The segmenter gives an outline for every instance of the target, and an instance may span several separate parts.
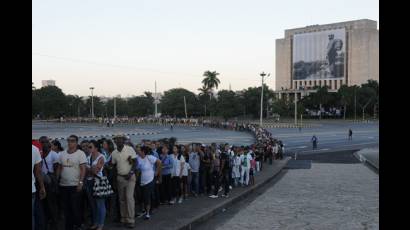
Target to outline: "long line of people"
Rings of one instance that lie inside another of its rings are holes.
[[[218,145],[214,143],[209,145],[194,143],[187,145],[178,144],[175,138],[161,139],[156,141],[144,140],[135,146],[125,135],[117,135],[112,140],[103,138],[99,140],[83,140],[80,144],[77,136],[72,135],[67,138],[68,147],[65,151],[58,140],[51,140],[46,137],[41,137],[38,141],[32,141],[33,189],[33,229],[39,230],[48,229],[60,229],[60,223],[64,222],[64,230],[82,229],[86,226],[90,229],[102,230],[107,217],[110,221],[123,223],[125,227],[135,228],[135,218],[141,217],[148,220],[155,211],[162,205],[174,205],[184,203],[188,197],[207,196],[214,199],[221,197],[229,197],[230,192],[234,187],[243,186],[252,186],[255,182],[254,176],[263,168],[268,159],[271,165],[274,158],[283,158],[283,145],[266,130],[250,124],[245,124],[243,129],[252,133],[256,140],[255,144],[248,146],[232,146],[227,143]],[[37,167],[41,167],[41,175],[36,171]]]

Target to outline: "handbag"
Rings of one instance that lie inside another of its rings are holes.
[[[47,173],[42,172],[42,175],[44,183],[46,187],[49,191],[53,192],[57,192],[58,188],[58,183],[56,175],[53,173],[49,172],[49,168],[47,163],[45,159],[44,157],[42,163],[44,163],[46,167],[47,171]]]
[[[105,176],[99,177],[101,176],[95,176],[94,181],[93,192],[93,196],[99,198],[106,198],[111,196],[115,193],[114,192],[111,186],[107,177]]]

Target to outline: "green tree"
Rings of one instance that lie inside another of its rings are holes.
[[[261,91],[261,87],[250,87],[247,89],[242,91],[242,102],[245,107],[246,113],[250,115],[254,118],[256,118],[260,116],[260,107]],[[267,104],[269,99],[274,97],[274,94],[272,90],[271,91],[265,83],[263,86],[264,87],[263,104],[263,116],[267,117],[266,116],[266,112]]]
[[[344,120],[346,117],[346,115],[350,115],[350,117],[353,113],[353,110],[353,109],[348,110],[350,109],[347,108],[352,108],[354,107],[354,100],[355,90],[359,89],[358,88],[358,86],[352,86],[342,85],[339,89],[337,93],[339,95],[340,101],[344,108]],[[348,112],[351,111],[352,111],[352,112]]]
[[[145,116],[152,115],[154,112],[154,99],[151,92],[145,92],[144,95],[132,97],[128,99],[127,103],[128,107],[128,112],[129,116]]]
[[[366,108],[373,103],[377,102],[376,101],[377,94],[374,88],[367,86],[362,86],[364,87],[360,87],[357,93],[357,102],[360,107],[362,110],[362,118],[364,121],[365,117]]]
[[[367,83],[363,84],[362,83],[362,87],[367,87],[372,88],[375,92],[375,98],[371,103],[369,106],[369,108],[370,110],[370,107],[373,107],[373,115],[375,119],[376,117],[377,109],[379,106],[379,83],[377,81],[373,80],[368,80]]]
[[[217,114],[222,117],[226,120],[233,117],[238,115],[240,112],[239,102],[238,98],[234,92],[232,91],[226,90],[222,90],[218,92],[217,109]]]
[[[180,117],[185,117],[184,100],[184,95],[186,99],[187,108],[187,112],[188,116],[197,116],[201,114],[199,104],[196,95],[192,92],[182,88],[175,88],[164,92],[164,94],[159,105],[162,114],[165,115]]]
[[[55,86],[47,86],[41,88],[37,90],[35,94],[37,98],[39,104],[38,108],[39,113],[45,118],[57,118],[64,115],[67,110],[68,107],[66,97],[64,93],[63,93],[61,89]]]

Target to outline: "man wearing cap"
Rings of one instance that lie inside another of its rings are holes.
[[[112,154],[112,164],[116,166],[117,172],[118,190],[118,194],[120,202],[120,210],[121,218],[120,222],[131,228],[135,228],[135,209],[134,192],[136,181],[135,171],[137,163],[136,159],[137,157],[136,153],[133,148],[127,145],[124,145],[125,137],[124,135],[117,135],[114,137],[114,141],[117,147]]]

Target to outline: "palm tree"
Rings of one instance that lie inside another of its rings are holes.
[[[198,88],[199,92],[200,90],[199,96],[205,95],[209,95],[209,88],[208,88],[204,85],[203,84],[202,88]]]
[[[220,80],[216,77],[220,74],[215,71],[212,72],[208,70],[209,71],[205,71],[203,75],[205,77],[202,81],[202,82],[206,88],[211,89],[215,88],[218,89],[218,85],[220,84]]]

